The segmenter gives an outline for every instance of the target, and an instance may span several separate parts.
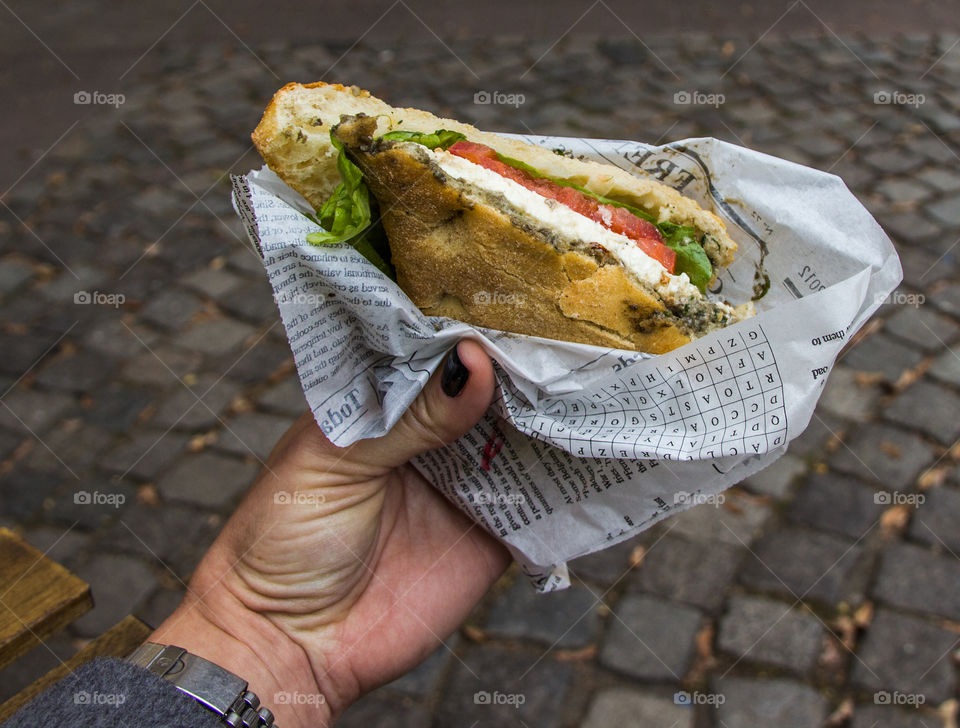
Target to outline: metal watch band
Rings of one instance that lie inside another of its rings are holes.
[[[135,650],[126,660],[148,670],[152,673],[172,683],[182,692],[192,697],[209,709],[220,715],[223,723],[234,728],[268,728],[274,725],[274,716],[270,710],[260,706],[260,699],[252,692],[247,690],[248,683],[234,674],[207,660],[176,646],[147,642]]]

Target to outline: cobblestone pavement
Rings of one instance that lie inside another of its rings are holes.
[[[173,609],[193,568],[281,432],[305,406],[264,274],[231,212],[225,175],[257,164],[247,139],[278,79],[357,82],[396,104],[421,106],[493,129],[663,141],[698,135],[715,136],[839,174],[888,230],[903,258],[905,284],[847,350],[831,377],[809,429],[774,466],[732,490],[721,508],[705,505],[673,517],[633,541],[571,564],[574,586],[563,593],[535,597],[513,570],[493,589],[461,630],[416,671],[364,699],[344,716],[343,726],[717,726],[849,726],[857,728],[955,726],[960,630],[960,448],[960,282],[955,255],[960,237],[960,48],[955,37],[911,36],[884,41],[825,36],[719,42],[704,36],[597,42],[569,36],[557,44],[489,40],[454,44],[260,46],[154,47],[156,72],[141,75],[121,107],[102,106],[79,123],[7,193],[0,208],[0,393],[0,520],[91,582],[97,604],[69,633],[30,654],[30,670],[0,672],[2,698],[132,611],[154,625]],[[473,104],[476,91],[524,94],[522,106]],[[675,104],[677,91],[704,103]],[[99,505],[75,496],[96,491]]]

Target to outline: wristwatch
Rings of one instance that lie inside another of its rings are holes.
[[[176,646],[146,642],[125,659],[170,682],[182,692],[192,697],[220,716],[223,723],[232,728],[266,728],[274,725],[274,716],[270,710],[260,706],[260,699],[252,692],[247,690],[248,683],[236,675],[207,660]]]

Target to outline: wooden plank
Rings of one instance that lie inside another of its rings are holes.
[[[63,678],[83,664],[97,657],[125,657],[146,640],[153,630],[134,616],[128,616],[102,635],[94,640],[63,664],[55,668],[9,699],[0,706],[0,723],[6,721],[11,715],[46,689]]]
[[[73,621],[93,607],[89,585],[21,539],[9,529],[0,528],[0,669]]]

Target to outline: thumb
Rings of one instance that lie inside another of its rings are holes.
[[[490,358],[479,344],[470,340],[462,340],[452,349],[419,395],[392,429],[383,437],[360,441],[351,455],[353,460],[359,459],[369,465],[391,468],[401,465],[420,453],[446,445],[466,433],[479,421],[492,400],[494,388],[494,373]]]

